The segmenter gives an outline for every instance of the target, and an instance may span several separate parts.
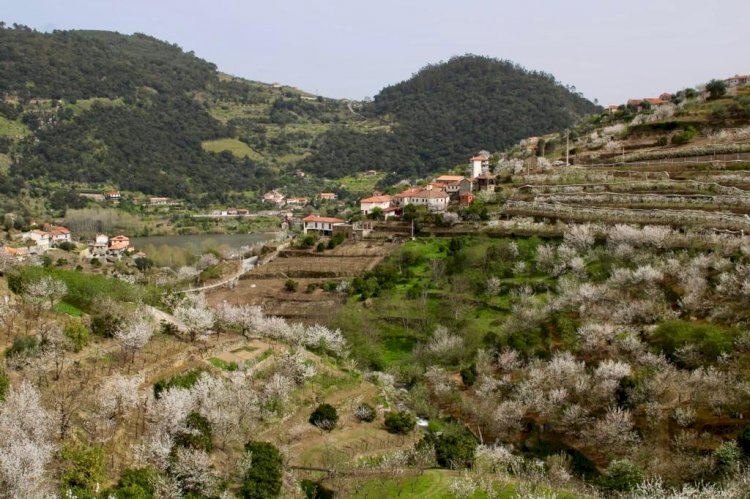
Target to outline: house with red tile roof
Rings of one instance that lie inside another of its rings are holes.
[[[309,231],[318,233],[322,235],[332,235],[334,225],[340,224],[344,224],[345,220],[333,217],[326,217],[314,215],[309,215],[303,218],[303,230],[306,235]]]
[[[391,206],[392,196],[386,195],[380,195],[378,196],[371,196],[360,200],[360,209],[365,215],[369,215],[374,208],[380,208],[381,210],[385,210]]]

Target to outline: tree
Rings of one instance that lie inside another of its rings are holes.
[[[104,482],[106,478],[105,467],[105,455],[101,448],[84,444],[66,447],[60,452],[64,463],[61,481],[61,490],[65,493],[70,490],[76,497],[89,497],[96,493],[100,483]]]
[[[245,445],[244,478],[241,494],[243,498],[252,499],[268,499],[278,497],[281,491],[283,468],[282,456],[278,449],[270,443],[250,441]]]
[[[214,322],[214,316],[213,312],[206,304],[202,296],[187,298],[174,310],[174,316],[186,327],[191,343],[200,335],[207,335]]]
[[[726,83],[722,80],[713,79],[706,85],[706,89],[709,93],[709,99],[717,99],[725,95],[727,90]]]
[[[372,422],[375,418],[377,414],[374,408],[368,404],[364,403],[357,406],[354,411],[355,416],[358,420],[366,422]]]
[[[44,309],[49,309],[53,308],[54,304],[62,298],[68,291],[66,284],[49,276],[45,276],[38,280],[34,281],[27,286],[25,292],[26,298],[33,304],[37,315]]]
[[[402,434],[406,434],[413,430],[416,424],[416,419],[412,414],[405,411],[396,411],[385,414],[384,424],[387,431],[391,433]]]
[[[324,403],[318,406],[309,417],[309,423],[325,431],[330,431],[334,429],[338,420],[338,415],[336,409],[329,404]]]
[[[607,488],[618,491],[627,491],[633,489],[645,479],[645,475],[642,469],[627,459],[615,460],[610,462],[601,481],[602,485]]]
[[[117,330],[114,335],[116,340],[120,343],[126,358],[130,356],[131,363],[133,363],[136,352],[145,346],[152,337],[154,329],[152,324],[147,320],[145,315],[141,314],[133,321],[129,324]]]
[[[63,333],[65,337],[69,342],[74,352],[79,352],[88,344],[90,337],[89,330],[79,318],[71,318],[66,323],[63,330]]]
[[[43,496],[45,466],[52,460],[55,447],[51,439],[52,429],[52,417],[41,404],[39,391],[25,380],[21,385],[10,390],[5,401],[0,407],[0,489],[9,497],[38,497]]]
[[[139,271],[144,272],[153,266],[153,261],[146,257],[136,257],[134,260],[134,264]]]

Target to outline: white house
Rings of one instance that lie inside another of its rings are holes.
[[[285,203],[285,196],[276,190],[272,190],[264,194],[262,201],[264,203],[270,203],[275,204],[279,207]]]
[[[477,177],[489,169],[489,155],[481,153],[470,159],[470,174],[472,178]]]
[[[303,220],[304,233],[306,234],[310,231],[316,232],[322,235],[329,235],[332,233],[334,225],[346,223],[342,219],[331,217],[323,217],[315,215],[307,215]]]
[[[418,206],[426,206],[429,211],[442,212],[446,210],[449,204],[450,196],[444,190],[432,189],[422,189],[410,194],[409,195],[404,204],[410,204]]]
[[[734,76],[724,80],[728,87],[736,87],[750,85],[750,75],[740,75],[738,74]]]
[[[383,211],[391,206],[392,197],[388,195],[383,195],[379,196],[373,196],[366,198],[360,200],[360,209],[365,215],[369,215],[374,208],[379,208]]]
[[[43,228],[48,232],[50,236],[51,244],[57,244],[65,242],[72,242],[71,231],[65,227],[52,225],[48,225]]]
[[[22,234],[22,240],[32,240],[35,244],[35,248],[31,251],[38,252],[43,252],[49,249],[51,244],[51,237],[49,232],[41,230],[32,230]]]

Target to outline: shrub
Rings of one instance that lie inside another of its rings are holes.
[[[7,393],[10,386],[10,382],[9,378],[5,372],[1,367],[0,370],[0,402],[4,401]]]
[[[416,424],[416,419],[413,415],[405,411],[399,411],[397,412],[390,412],[385,415],[384,422],[385,427],[388,432],[398,434],[406,434],[413,430]]]
[[[614,460],[609,463],[604,475],[601,479],[601,485],[606,488],[618,491],[628,491],[633,489],[644,480],[645,475],[642,469],[627,459]]]
[[[358,420],[366,422],[372,422],[376,416],[376,412],[374,408],[368,404],[364,403],[357,406],[354,411],[354,415]]]
[[[210,453],[213,449],[212,438],[212,431],[210,422],[198,412],[193,411],[187,417],[185,421],[185,430],[175,435],[174,440],[175,446],[191,448],[205,451]]]
[[[74,318],[67,321],[64,327],[63,332],[64,335],[69,341],[74,352],[80,352],[89,342],[90,338],[89,329],[84,325],[83,321],[77,318]]]
[[[291,292],[295,292],[298,288],[298,282],[292,279],[287,279],[284,285],[286,291]]]
[[[57,247],[62,250],[65,251],[69,251],[67,252],[74,250],[76,247],[74,243],[66,241],[63,242],[58,244]]]
[[[682,145],[687,143],[691,141],[697,134],[697,130],[692,126],[688,126],[685,130],[672,136],[671,141],[672,145]]]
[[[672,360],[679,363],[679,359],[676,358],[675,353],[679,348],[688,345],[694,345],[703,356],[710,361],[714,360],[722,353],[730,351],[733,347],[736,331],[714,324],[692,322],[681,320],[670,320],[662,323],[655,329],[648,339],[650,343],[660,349]]]
[[[159,478],[159,474],[155,469],[147,467],[148,468],[128,469],[124,470],[116,486],[102,494],[101,497],[113,497],[117,499],[150,499],[156,496],[156,490],[155,485]]]
[[[324,242],[319,242],[316,247],[316,251],[319,252],[323,252],[326,248],[326,246]]]
[[[742,458],[742,451],[736,441],[725,441],[713,453],[717,465],[720,471],[729,472],[736,470],[739,465]]]
[[[106,313],[94,315],[91,319],[90,324],[91,332],[96,335],[107,338],[112,338],[121,326],[123,321],[122,318],[107,312]]]
[[[39,345],[37,339],[32,336],[19,336],[14,338],[11,346],[5,353],[6,357],[28,356],[33,354],[37,349]]]
[[[463,382],[465,386],[472,386],[475,382],[477,377],[476,364],[472,363],[471,365],[460,370],[460,374]]]
[[[74,493],[70,496],[83,497],[94,497],[93,493],[97,492],[98,485],[106,480],[105,465],[105,458],[103,450],[97,447],[82,444],[75,447],[66,447],[61,452],[61,456],[64,462],[64,469],[60,483],[62,492],[70,490]]]
[[[158,399],[163,391],[167,390],[174,387],[184,388],[188,389],[195,385],[200,377],[204,370],[203,368],[196,368],[185,372],[177,374],[171,377],[157,381],[154,385],[154,396]]]
[[[462,425],[449,425],[440,433],[431,433],[425,436],[423,440],[433,446],[435,450],[436,461],[440,467],[451,469],[466,468],[473,466],[475,452],[478,442],[472,433]]]
[[[737,438],[737,442],[741,450],[748,456],[750,456],[750,424],[741,431]]]
[[[101,267],[102,265],[101,261],[97,258],[92,258],[90,261],[91,266],[94,267]]]
[[[265,499],[278,497],[281,491],[283,467],[282,455],[275,446],[267,442],[248,442],[245,446],[245,450],[248,455],[250,464],[244,473],[241,497],[249,499]]]
[[[338,420],[338,415],[336,409],[329,404],[324,403],[318,406],[309,417],[309,423],[323,430],[330,431],[335,427]]]
[[[311,248],[315,243],[317,239],[318,238],[314,235],[312,234],[308,234],[303,237],[302,238],[299,243],[299,247],[304,249],[309,248]]]

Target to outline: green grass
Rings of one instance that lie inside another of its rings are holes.
[[[460,476],[457,472],[445,470],[426,470],[422,475],[391,479],[375,479],[361,482],[360,487],[350,497],[362,499],[379,499],[387,497],[396,497],[410,499],[456,499],[450,490],[451,482]],[[495,497],[503,499],[518,497],[519,489],[517,484],[499,481],[494,481],[495,491]],[[563,490],[556,490],[542,485],[532,487],[541,497],[553,493],[560,499],[571,499],[582,497]],[[471,499],[484,499],[488,497],[486,493],[479,491],[470,496]]]
[[[9,170],[11,163],[11,159],[9,155],[2,153],[0,153],[0,173],[7,174]]]
[[[25,136],[29,135],[31,132],[26,125],[20,122],[16,121],[12,121],[0,115],[0,136],[10,137]]]
[[[342,188],[352,193],[371,194],[374,190],[377,183],[385,177],[385,173],[379,173],[376,175],[368,176],[364,174],[358,174],[351,176],[343,177],[339,179],[340,184]]]
[[[260,154],[238,139],[232,138],[225,138],[209,141],[203,141],[202,146],[205,151],[217,153],[228,151],[237,157],[246,157],[253,160],[258,160],[263,158],[261,154]]]
[[[232,362],[228,362],[222,359],[216,357],[208,358],[208,362],[213,365],[213,366],[226,371],[236,371],[240,368],[237,363],[233,361]]]
[[[73,110],[74,114],[78,115],[91,109],[94,104],[98,104],[104,106],[121,106],[125,104],[122,98],[112,99],[101,97],[96,97],[94,98],[77,100],[75,103],[67,103],[68,107]]]
[[[58,303],[54,306],[53,310],[58,313],[63,313],[71,316],[78,317],[83,316],[83,311],[75,306],[63,301]]]

